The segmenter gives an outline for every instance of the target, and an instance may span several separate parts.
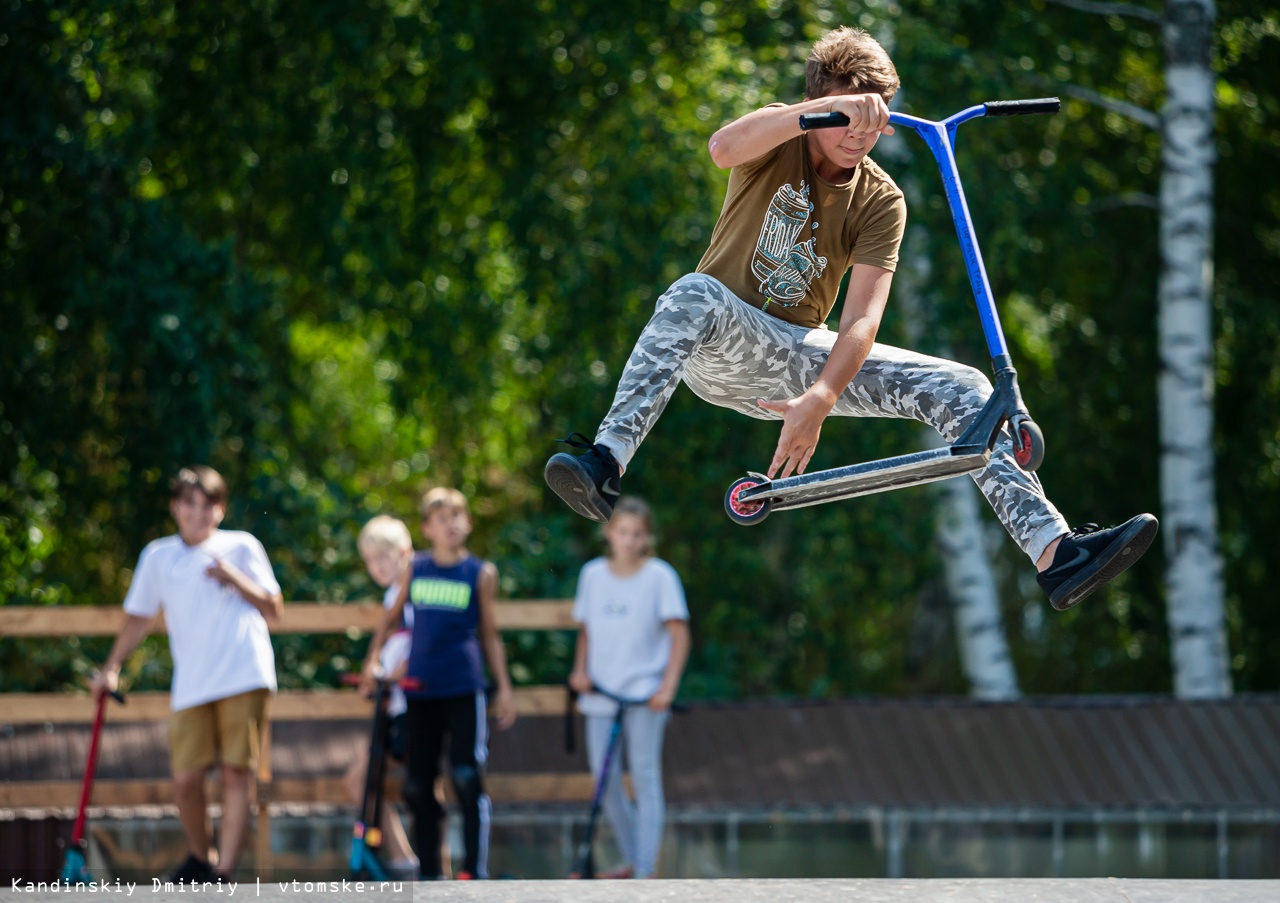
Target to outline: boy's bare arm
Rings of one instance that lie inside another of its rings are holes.
[[[710,139],[708,149],[714,163],[721,168],[728,169],[759,158],[782,143],[800,135],[799,116],[810,113],[843,112],[850,120],[849,129],[863,133],[879,132],[890,135],[895,132],[889,124],[889,108],[879,94],[827,96],[781,107],[765,107],[752,112],[719,129]]]
[[[496,566],[489,562],[485,562],[478,581],[479,599],[479,629],[481,641],[491,673],[496,684],[496,693],[493,705],[498,727],[504,730],[510,727],[517,720],[512,688],[506,663],[505,650],[497,624],[497,600],[498,574]]]
[[[243,598],[260,611],[267,621],[277,621],[283,614],[283,598],[281,594],[271,592],[256,583],[230,561],[218,557],[206,570],[206,574],[226,586],[234,588]]]
[[[149,633],[155,617],[146,617],[130,614],[119,631],[107,658],[99,671],[94,674],[89,685],[95,699],[105,692],[116,691],[118,684],[118,675],[123,662],[136,647]]]
[[[691,639],[688,621],[681,619],[669,619],[664,623],[672,641],[670,656],[659,689],[648,701],[648,708],[655,711],[664,711],[669,709],[677,694],[690,649]]]
[[[592,681],[587,669],[588,651],[588,637],[585,625],[580,625],[577,634],[575,647],[573,668],[569,678],[569,683],[572,689],[579,693],[589,693],[592,689]]]
[[[773,459],[767,472],[770,478],[781,469],[780,477],[803,473],[818,444],[822,424],[843,391],[861,368],[870,352],[886,305],[893,276],[892,271],[866,264],[855,264],[852,269],[835,344],[816,382],[801,397],[785,400],[759,402],[762,407],[783,414],[783,427]]]
[[[399,582],[399,589],[396,601],[386,612],[382,620],[375,629],[369,645],[363,670],[366,677],[371,679],[373,671],[378,661],[378,655],[386,639],[403,621],[403,612],[409,596],[412,576],[411,564],[405,570]]]

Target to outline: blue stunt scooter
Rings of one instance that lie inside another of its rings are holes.
[[[91,799],[107,699],[108,695],[122,705],[126,702],[124,695],[116,690],[101,695],[98,699],[95,718],[91,733],[90,745],[79,803],[70,841],[66,846],[64,860],[60,876],[61,883],[69,885],[92,883],[93,879],[87,867],[88,840],[85,835],[88,805]]]
[[[889,124],[914,130],[922,136],[937,161],[964,258],[995,377],[993,394],[970,426],[948,447],[913,453],[872,462],[770,480],[766,475],[754,471],[732,483],[725,495],[725,510],[734,522],[747,525],[761,522],[771,511],[803,507],[941,480],[979,470],[987,465],[1001,430],[1007,422],[1013,435],[1015,459],[1022,469],[1033,473],[1044,460],[1044,440],[1041,430],[1031,419],[1022,400],[961,184],[955,157],[955,131],[960,124],[979,117],[1055,113],[1060,109],[1059,98],[987,102],[964,110],[939,123],[892,111]],[[846,127],[850,120],[840,112],[800,115],[801,130]]]

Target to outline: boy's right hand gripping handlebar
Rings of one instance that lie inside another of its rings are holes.
[[[983,105],[986,116],[1002,116],[1053,113],[1059,112],[1061,105],[1058,97],[987,102]],[[799,117],[799,126],[803,130],[844,127],[848,125],[849,119],[845,114],[835,111],[824,113],[804,114]]]

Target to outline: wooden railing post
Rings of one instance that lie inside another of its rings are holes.
[[[272,838],[270,806],[271,800],[272,763],[271,722],[269,717],[264,719],[262,740],[255,789],[257,811],[255,825],[255,870],[259,877],[273,878]]]

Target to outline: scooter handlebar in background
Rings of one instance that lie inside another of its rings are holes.
[[[629,699],[618,696],[608,691],[593,683],[592,692],[593,693],[603,696],[619,705],[630,707],[635,706],[644,706],[648,704],[649,699]],[[673,702],[669,709],[674,713],[682,713],[687,711],[687,706],[681,703]]]
[[[566,681],[566,706],[564,720],[565,751],[572,754],[576,749],[576,736],[574,726],[574,706],[580,694],[570,685]],[[623,707],[638,706],[647,705],[648,699],[625,699],[617,696],[601,688],[593,683],[591,692],[604,696]],[[688,705],[674,701],[669,710],[674,714],[682,714],[688,712]]]
[[[1062,107],[1058,97],[988,102],[982,105],[987,116],[1002,116],[1058,113]],[[837,111],[831,111],[826,113],[804,114],[799,117],[799,126],[803,130],[845,127],[850,122],[846,115]]]
[[[389,680],[379,671],[375,676],[375,680],[389,685],[398,685],[402,690],[415,691],[422,689],[422,681],[417,678],[407,676],[394,680]],[[339,676],[340,683],[344,686],[357,687],[360,683],[363,675],[359,672],[346,672]]]

